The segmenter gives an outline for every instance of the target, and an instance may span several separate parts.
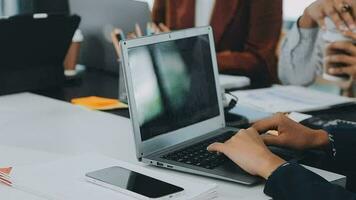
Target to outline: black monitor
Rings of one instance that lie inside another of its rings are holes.
[[[70,13],[69,4],[68,0],[9,0],[0,0],[0,15],[5,16],[9,16],[39,13],[61,14],[66,14],[68,15]]]
[[[0,20],[0,49],[0,94],[4,94],[27,91],[33,91],[61,86],[64,80],[64,70],[63,63],[67,52],[72,40],[75,31],[79,25],[80,19],[78,16],[59,15],[41,15],[37,16],[31,15],[22,15]]]

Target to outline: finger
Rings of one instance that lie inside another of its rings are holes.
[[[162,23],[161,24],[160,22],[159,27],[162,32],[170,32],[171,30],[166,26]]]
[[[353,56],[356,56],[356,47],[353,43],[345,41],[346,42],[335,42],[330,44],[327,48],[327,53],[328,55],[333,54],[335,54],[335,51],[343,51]]]
[[[355,26],[353,14],[352,16],[352,7],[351,1],[354,1],[352,0],[340,0],[335,4],[337,7],[338,12],[339,12],[342,19],[346,24],[350,31],[356,28]],[[343,10],[345,9],[345,5],[346,5],[351,8],[351,10]]]
[[[143,35],[140,25],[137,23],[135,25],[135,32],[138,37],[142,37]]]
[[[266,134],[262,135],[261,134],[262,139],[266,145],[270,145],[281,146],[282,142],[280,138],[280,136],[277,136]]]
[[[151,26],[155,34],[159,34],[161,32],[158,26],[154,23],[152,23]]]
[[[356,58],[352,56],[346,55],[329,55],[331,56],[326,56],[325,58],[325,62],[328,63],[332,63],[337,64],[341,63],[346,65],[347,66],[351,65],[356,64]]]
[[[345,0],[343,1],[351,6],[351,8],[350,13],[351,11],[351,15],[355,20],[356,18],[356,1],[354,0]]]
[[[211,152],[216,152],[222,153],[226,152],[224,151],[226,147],[225,146],[223,143],[214,143],[210,145],[207,147],[207,150]]]
[[[137,35],[133,32],[129,32],[131,33],[128,33],[127,37],[128,39],[132,39],[137,38]]]
[[[352,16],[349,12],[343,12],[341,15],[342,19],[346,24],[349,30],[354,30],[356,27],[354,22],[354,18]]]
[[[111,36],[114,46],[115,50],[117,54],[117,55],[119,59],[121,55],[121,51],[120,44],[118,38],[118,37],[120,34],[120,30],[118,29],[114,29],[111,34]]]
[[[344,36],[349,38],[353,40],[356,40],[356,33],[351,31],[346,31],[342,32]]]
[[[328,72],[333,75],[347,74],[352,76],[356,74],[356,67],[354,66],[349,66],[351,67],[347,67],[331,68],[329,69]]]
[[[341,18],[337,9],[337,8],[334,7],[336,6],[329,7],[329,5],[326,9],[325,7],[325,12],[327,16],[329,16],[334,23],[337,28],[341,31],[346,31],[348,30],[345,24]]]
[[[252,127],[260,133],[263,133],[269,130],[277,130],[281,119],[284,115],[280,113],[278,114],[277,114],[272,117],[261,120],[255,123]]]

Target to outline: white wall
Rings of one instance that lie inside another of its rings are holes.
[[[153,5],[154,1],[155,0],[140,0],[138,1],[143,1],[148,3],[151,10],[152,10]]]
[[[308,6],[313,2],[316,0],[284,0],[283,5],[284,20],[288,20],[293,21],[297,20],[303,13],[304,9]]]

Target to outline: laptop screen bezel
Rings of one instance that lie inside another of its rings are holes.
[[[219,129],[225,127],[225,121],[222,100],[220,83],[219,82],[219,77],[213,33],[211,27],[203,27],[187,29],[173,32],[161,34],[129,40],[121,41],[122,55],[121,63],[124,70],[125,80],[131,120],[133,128],[134,138],[136,146],[136,155],[139,160],[143,157],[148,155],[154,152],[159,151],[165,148],[173,146],[194,138],[199,137],[208,133]],[[169,132],[163,134],[147,140],[143,141],[141,137],[141,132],[139,123],[137,119],[139,114],[136,105],[133,89],[133,81],[129,61],[128,52],[130,48],[145,46],[158,43],[177,40],[187,38],[200,36],[201,35],[208,35],[215,81],[216,83],[216,91],[219,107],[219,115],[213,117],[209,119]]]

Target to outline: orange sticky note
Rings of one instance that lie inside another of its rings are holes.
[[[106,110],[119,109],[123,109],[128,108],[127,104],[123,103],[116,99],[112,99],[99,97],[95,96],[89,96],[91,97],[76,98],[71,100],[71,103],[77,105],[83,106],[93,110]]]

